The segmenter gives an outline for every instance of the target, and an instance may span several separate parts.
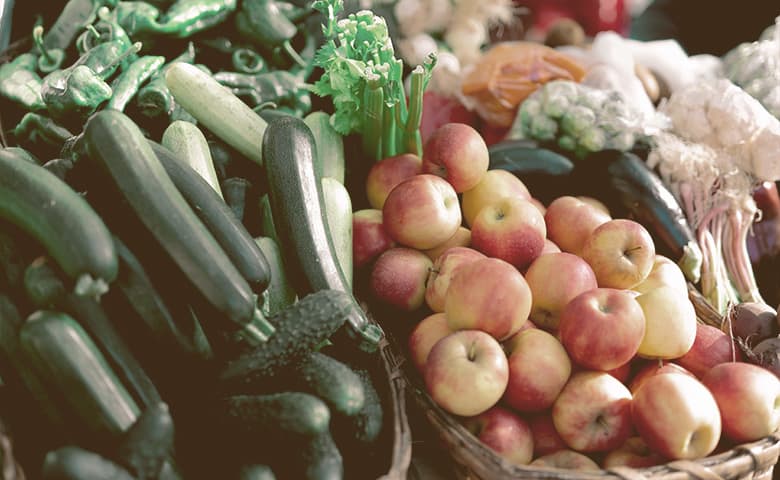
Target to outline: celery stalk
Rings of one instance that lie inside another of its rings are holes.
[[[372,158],[378,161],[382,158],[383,148],[383,142],[384,98],[384,93],[382,87],[369,83],[364,90],[364,105],[362,141],[364,154],[369,158]]]

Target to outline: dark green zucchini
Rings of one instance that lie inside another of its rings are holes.
[[[262,344],[273,332],[273,327],[263,318],[256,305],[255,297],[249,285],[208,230],[198,218],[171,180],[151,146],[135,123],[120,111],[102,110],[90,117],[84,129],[84,140],[89,159],[101,166],[107,173],[135,213],[161,246],[213,307],[235,324],[250,344]]]
[[[42,480],[135,480],[131,474],[120,466],[96,453],[74,446],[66,446],[50,452],[45,456],[42,472]]]
[[[251,185],[248,180],[240,177],[231,177],[224,180],[221,185],[225,201],[238,219],[243,222],[244,217],[244,213],[246,205],[247,193]]]
[[[158,478],[167,459],[173,448],[174,442],[174,425],[167,403],[159,402],[148,406],[141,414],[133,425],[124,433],[114,460],[130,472],[139,480],[153,480]]]
[[[263,395],[238,395],[227,397],[224,401],[225,415],[230,427],[238,432],[252,434],[259,434],[272,441],[276,436],[313,437],[328,431],[331,415],[327,405],[317,397],[303,392],[282,392]]]
[[[336,250],[328,228],[321,178],[316,175],[316,147],[314,138],[308,126],[301,119],[290,116],[272,121],[267,127],[262,144],[265,170],[269,187],[269,199],[275,228],[282,246],[291,281],[299,295],[324,289],[338,290],[349,294],[352,301],[352,306],[345,332],[359,343],[360,348],[369,351],[375,351],[383,334],[378,325],[371,323],[352,295],[348,281],[337,259]]]
[[[51,172],[56,176],[62,180],[66,182],[68,174],[74,167],[74,164],[72,160],[67,158],[56,158],[51,160],[50,160],[43,164],[43,168],[44,168]]]
[[[118,264],[113,242],[105,224],[83,197],[47,169],[19,158],[15,155],[0,149],[0,216],[15,224],[41,244],[69,278],[75,281],[75,291],[79,294],[97,295],[105,292],[117,274]]]
[[[273,470],[268,465],[255,464],[250,465],[243,465],[239,473],[239,480],[276,480]]]
[[[200,175],[187,164],[165,147],[155,142],[150,142],[152,149],[173,183],[219,244],[244,278],[253,288],[256,293],[262,293],[270,281],[270,267],[267,260],[241,222],[226,203]]]

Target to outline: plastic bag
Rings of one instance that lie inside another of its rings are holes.
[[[468,107],[473,109],[489,124],[501,127],[509,127],[514,120],[518,106],[532,93],[545,83],[555,80],[569,80],[578,82],[585,76],[585,70],[581,64],[568,56],[553,49],[538,43],[517,41],[498,43],[485,53],[464,78],[461,89]]]

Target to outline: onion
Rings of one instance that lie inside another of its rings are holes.
[[[752,355],[748,357],[755,357],[754,361],[759,365],[774,373],[780,379],[780,337],[774,337],[772,338],[766,339],[757,345],[752,351]]]
[[[723,329],[728,334],[729,325],[733,336],[740,338],[748,345],[756,345],[765,340],[778,335],[778,326],[777,313],[773,307],[761,302],[744,302],[736,305],[732,308],[729,315],[730,323],[728,321],[724,322]]]

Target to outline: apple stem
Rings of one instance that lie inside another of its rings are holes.
[[[475,349],[476,351],[476,342],[472,342],[469,349],[468,356],[468,360],[472,362],[475,358],[476,354]]]

